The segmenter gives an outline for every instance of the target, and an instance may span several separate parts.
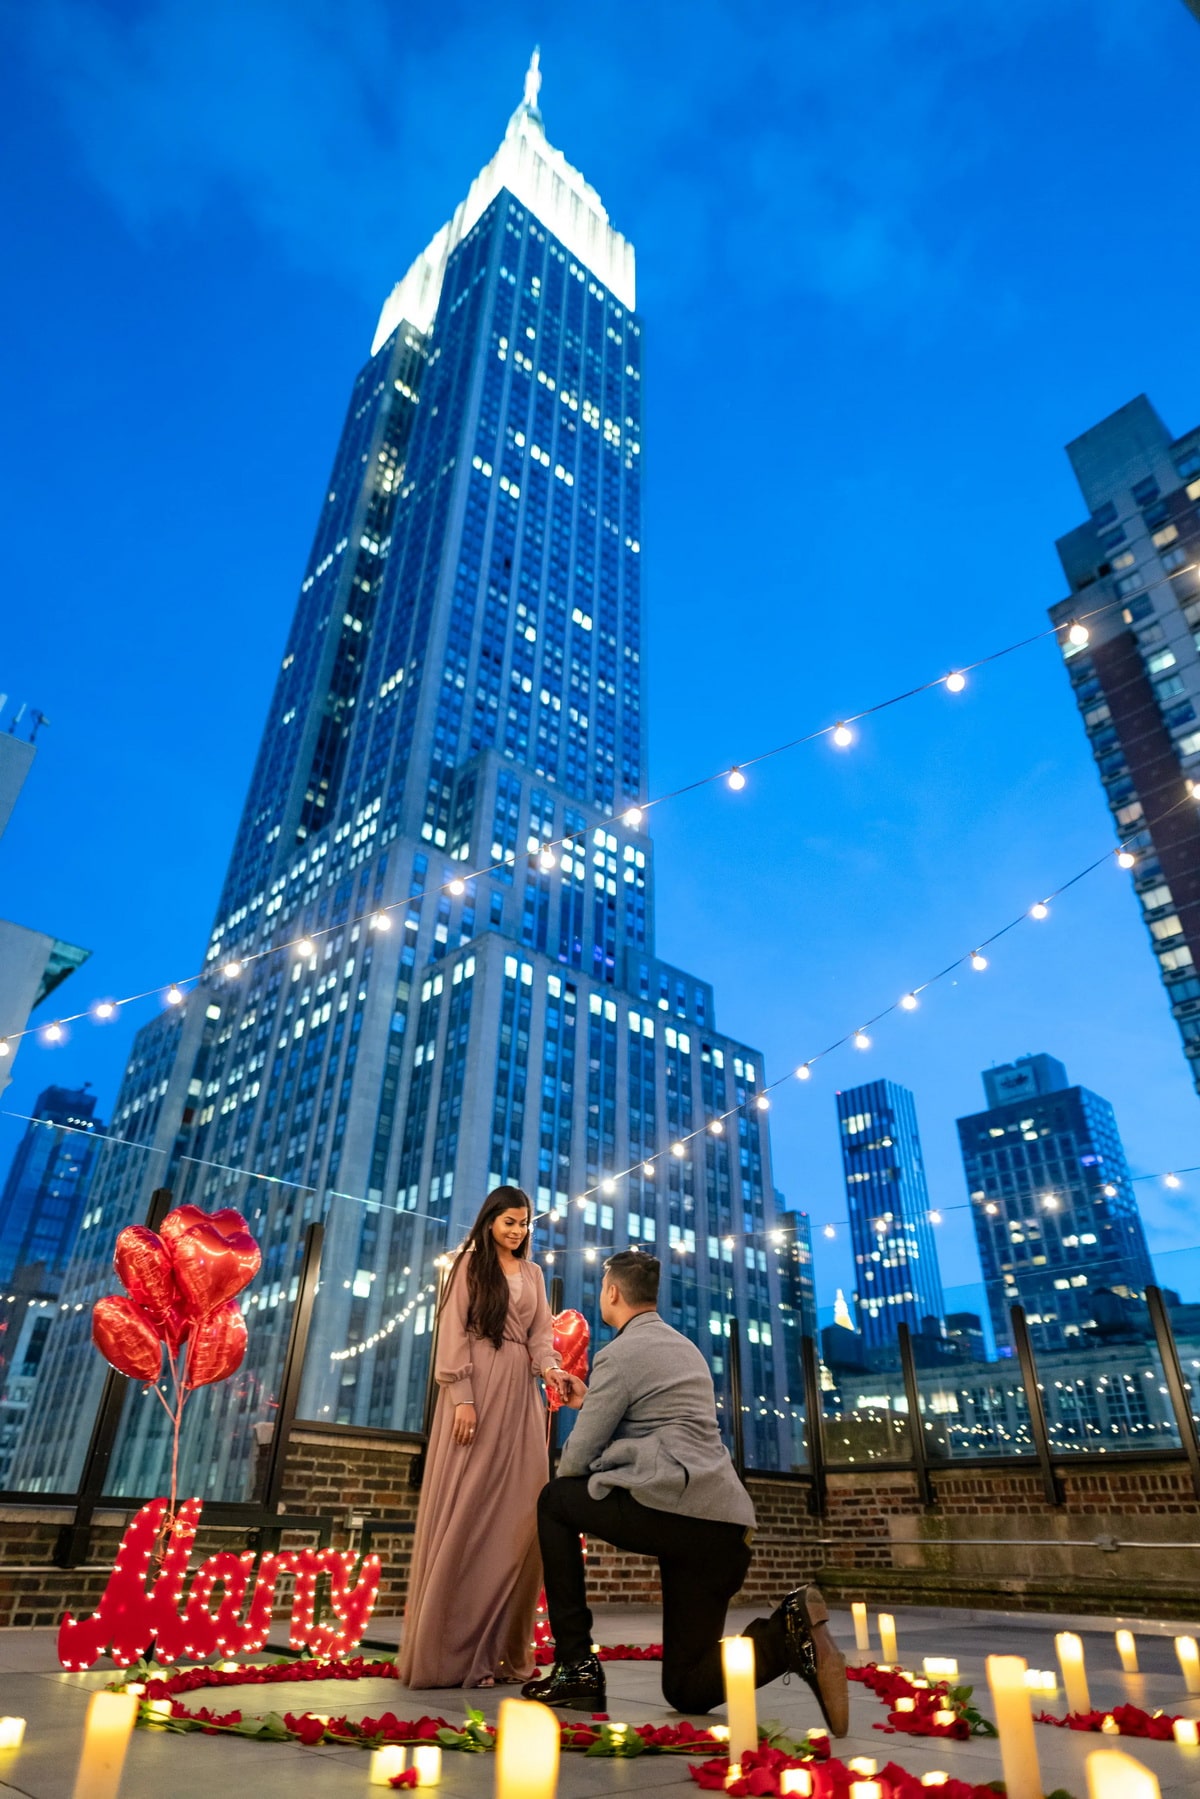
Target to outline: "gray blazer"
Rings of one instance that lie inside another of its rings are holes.
[[[712,1376],[699,1349],[654,1312],[636,1313],[619,1334],[596,1355],[587,1394],[561,1455],[559,1477],[589,1476],[589,1493],[600,1500],[614,1487],[625,1487],[640,1503],[652,1509],[753,1527],[756,1513],[718,1432]]]

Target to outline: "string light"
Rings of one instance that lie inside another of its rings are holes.
[[[977,950],[972,953],[970,958],[972,967],[976,972],[981,972],[987,969],[988,965],[988,958]]]
[[[236,979],[242,974],[242,963],[236,960],[231,960],[223,966],[222,972],[228,979]]]
[[[683,1142],[677,1141],[672,1143],[671,1148],[671,1154],[677,1158],[683,1158],[687,1152]]]
[[[745,776],[738,767],[734,766],[730,771],[727,778],[727,786],[734,791],[741,791],[747,785]]]
[[[373,931],[385,933],[392,929],[392,921],[390,916],[386,911],[374,914],[369,921],[370,927]]]
[[[540,868],[545,872],[553,870],[557,865],[558,859],[554,850],[548,846],[541,850],[538,860]]]
[[[762,1112],[770,1110],[770,1102],[766,1094],[759,1094],[755,1101],[756,1109]]]
[[[834,744],[841,748],[849,747],[853,741],[853,733],[847,724],[840,722],[833,728],[832,737]]]
[[[1117,1196],[1118,1190],[1115,1184],[1110,1182],[1105,1184],[1103,1191],[1106,1197],[1113,1198]]]
[[[715,1136],[719,1136],[723,1134],[724,1128],[722,1121],[718,1118],[713,1118],[708,1125],[709,1132]]]
[[[811,1077],[811,1068],[806,1062],[797,1067],[795,1071],[795,1078],[802,1081],[808,1081]]]
[[[601,1190],[605,1193],[610,1194],[614,1192],[616,1188],[616,1183],[614,1179],[610,1177],[606,1177],[601,1184]]]
[[[965,675],[958,671],[953,671],[945,679],[945,685],[950,693],[961,693],[967,684]]]
[[[56,1021],[46,1026],[43,1032],[43,1041],[50,1043],[57,1043],[63,1040],[65,1034],[61,1024]]]
[[[1069,643],[1076,648],[1081,648],[1087,645],[1090,638],[1090,634],[1086,626],[1076,620],[1070,626],[1067,634]]]
[[[642,1164],[642,1172],[646,1177],[653,1178],[655,1173],[654,1163],[650,1161],[647,1161]]]
[[[931,1209],[928,1213],[928,1220],[931,1225],[940,1225],[943,1221],[943,1216],[941,1211],[937,1209]]]
[[[102,1022],[110,1020],[116,1015],[117,1007],[114,1002],[105,1000],[96,1003],[92,1010],[92,1016],[97,1020]]]
[[[1030,908],[1030,916],[1036,920],[1040,920],[1044,919],[1048,916],[1049,908],[1045,902],[1039,901]]]
[[[823,1234],[826,1239],[832,1240],[836,1238],[836,1230],[833,1224],[826,1224],[823,1228]]]
[[[11,1048],[8,1040],[0,1040],[0,1058],[11,1056]]]
[[[184,994],[181,988],[177,984],[173,984],[168,989],[165,996],[167,1004],[174,1006],[181,1004],[184,998]]]
[[[1173,1173],[1167,1173],[1164,1177],[1164,1185],[1169,1188],[1174,1189],[1178,1189],[1181,1185],[1178,1175]]]
[[[642,824],[644,815],[642,809],[637,806],[632,806],[626,810],[622,817],[622,821],[633,830],[639,828]]]
[[[466,892],[466,881],[461,877],[455,877],[448,884],[447,889],[450,894],[455,897],[460,897]]]
[[[304,960],[312,957],[315,952],[315,944],[309,937],[303,937],[296,942],[294,946],[297,956]]]
[[[1117,852],[1117,861],[1120,868],[1127,870],[1132,869],[1136,864],[1136,858],[1134,854],[1128,850],[1123,849]]]
[[[919,1003],[915,993],[909,992],[902,996],[899,1003],[902,1009],[909,1011],[917,1009]]]
[[[864,1050],[868,1049],[871,1045],[871,1040],[868,1034],[865,1030],[861,1029],[855,1032],[853,1040],[855,1049]]]

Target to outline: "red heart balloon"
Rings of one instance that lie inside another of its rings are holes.
[[[561,1364],[565,1372],[586,1380],[588,1370],[588,1351],[590,1332],[586,1319],[576,1310],[566,1310],[552,1318],[554,1348],[559,1353]],[[550,1411],[557,1410],[562,1403],[553,1388],[547,1388],[547,1399]]]
[[[163,1325],[178,1297],[169,1252],[160,1237],[145,1226],[135,1225],[124,1228],[117,1237],[114,1258],[114,1269],[134,1302],[145,1310],[164,1335]]]
[[[227,1208],[210,1216],[204,1216],[175,1239],[171,1247],[175,1279],[193,1317],[199,1320],[241,1291],[261,1267],[261,1252],[240,1214]]]
[[[156,1328],[147,1315],[130,1298],[123,1295],[109,1295],[98,1300],[93,1307],[92,1335],[95,1345],[114,1368],[131,1379],[146,1383],[157,1380],[162,1367],[162,1347]]]
[[[184,1232],[198,1224],[208,1220],[209,1215],[193,1204],[186,1204],[172,1210],[163,1220],[160,1226],[160,1236],[169,1246],[173,1245]]]
[[[176,1359],[181,1346],[190,1336],[194,1322],[184,1300],[178,1298],[160,1326],[160,1332],[165,1338],[172,1362]]]
[[[220,1381],[232,1374],[241,1364],[247,1346],[247,1326],[236,1301],[229,1300],[212,1312],[197,1326],[189,1346],[186,1363],[185,1384],[190,1389]]]

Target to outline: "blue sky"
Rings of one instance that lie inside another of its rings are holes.
[[[542,43],[546,127],[636,244],[647,350],[646,519],[652,788],[661,791],[1038,630],[1063,587],[1052,545],[1083,513],[1061,445],[1141,390],[1179,433],[1200,418],[1194,326],[1200,247],[1175,210],[1195,162],[1191,96],[1200,77],[1200,30],[1181,4],[934,0],[595,9],[449,4],[414,17],[378,1],[120,5],[47,0],[5,13],[4,106],[19,135],[2,171],[10,245],[2,304],[10,361],[4,481],[10,516],[0,687],[50,715],[24,800],[0,850],[0,908],[95,950],[70,1000],[141,990],[194,969],[202,950],[347,395],[385,293],[459,199],[503,132],[533,42]],[[761,1046],[771,1075],[827,1044],[1101,853],[1112,830],[1055,649],[1043,643],[980,674],[962,696],[927,695],[872,722],[849,754],[809,746],[756,770],[744,794],[707,789],[654,814],[660,953],[715,981],[720,1023]],[[1137,1173],[1200,1163],[1200,1114],[1126,877],[1106,868],[999,949],[987,974],[962,979],[780,1097],[773,1114],[778,1185],[821,1224],[842,1214],[833,1088],[885,1074],[914,1088],[936,1204],[963,1205],[953,1119],[982,1104],[981,1067],[1044,1048],[1113,1102]],[[136,1015],[106,1029],[79,1026],[61,1050],[25,1049],[4,1104],[21,1111],[48,1080],[92,1081],[110,1107]],[[1200,1176],[1173,1193],[1153,1181],[1140,1188],[1153,1245],[1167,1253],[1200,1244]],[[949,1209],[940,1242],[948,1284],[977,1276],[964,1214]],[[821,1249],[821,1287],[849,1283],[844,1231]]]

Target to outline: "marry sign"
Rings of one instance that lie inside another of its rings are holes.
[[[90,1668],[105,1651],[120,1665],[130,1665],[153,1650],[159,1664],[203,1658],[219,1651],[232,1656],[257,1653],[265,1645],[273,1619],[276,1586],[281,1574],[294,1576],[289,1635],[291,1647],[308,1647],[315,1655],[341,1657],[358,1645],[372,1613],[380,1582],[380,1560],[373,1554],[363,1558],[329,1549],[286,1551],[262,1556],[255,1571],[255,1555],[221,1551],[202,1562],[184,1595],[190,1557],[202,1509],[200,1498],[183,1503],[169,1527],[160,1559],[157,1554],[168,1502],[159,1498],[145,1505],[128,1525],[99,1605],[90,1618],[77,1620],[68,1615],[60,1624],[57,1646],[61,1666],[71,1670]],[[317,1581],[322,1574],[328,1576],[328,1599],[336,1623],[316,1623]]]

